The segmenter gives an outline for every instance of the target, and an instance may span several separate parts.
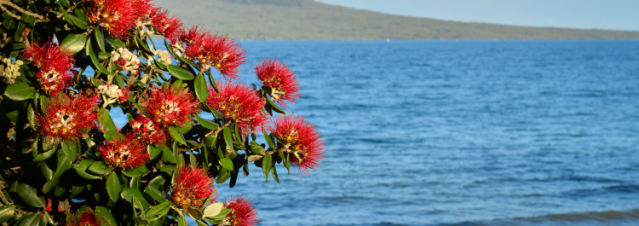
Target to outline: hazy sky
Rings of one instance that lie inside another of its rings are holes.
[[[479,22],[532,26],[582,28],[592,28],[626,30],[639,30],[639,0],[317,0],[315,1],[361,9],[365,9],[394,14],[460,21]]]

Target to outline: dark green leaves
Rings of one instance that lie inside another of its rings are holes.
[[[37,193],[36,189],[32,187],[27,184],[19,184],[18,187],[18,192],[19,196],[23,199],[23,201],[32,207],[39,208],[44,208],[45,206],[44,200],[43,198],[38,196]]]
[[[202,118],[198,116],[196,116],[196,120],[204,127],[213,131],[214,130],[218,129],[219,125],[209,120]]]
[[[93,160],[82,160],[79,164],[75,166],[75,169],[78,174],[84,178],[89,179],[97,179],[101,177],[97,176],[88,173],[87,170],[94,162]]]
[[[205,105],[206,105],[206,98],[207,100],[209,94],[207,84],[205,79],[204,76],[200,75],[198,75],[195,79],[194,86],[195,84],[195,91],[196,95],[201,102]]]
[[[107,188],[107,192],[112,201],[115,202],[119,199],[119,195],[122,190],[121,184],[117,174],[116,173],[112,173],[107,177],[106,188]]]
[[[89,37],[89,41],[86,42],[86,51],[87,55],[89,55],[93,64],[93,66],[101,72],[105,74],[110,74],[109,70],[107,69],[102,65],[100,63],[92,47],[91,39]]]
[[[234,151],[233,144],[232,135],[230,129],[230,128],[226,127],[228,128],[224,128],[223,133],[224,140],[227,147],[229,149],[233,151]]]
[[[35,88],[24,82],[18,82],[8,86],[5,91],[4,95],[9,98],[16,101],[20,101],[29,99],[33,98],[33,97],[35,93]]]
[[[265,175],[266,181],[268,184],[268,174],[271,169],[272,165],[273,165],[272,160],[272,156],[270,155],[266,155],[262,160],[262,167],[264,175]]]
[[[229,171],[233,171],[234,169],[233,161],[231,159],[225,158],[223,159],[221,159],[220,162],[221,166]]]
[[[72,54],[75,54],[79,52],[84,48],[87,38],[88,37],[84,34],[68,34],[62,42],[61,47],[61,49]]]
[[[135,200],[139,201],[142,206],[140,207],[143,209],[147,209],[150,205],[145,199],[143,195],[140,191],[139,189],[133,188],[128,188],[124,190],[123,190],[120,195],[125,200],[133,204]]]
[[[115,137],[118,132],[117,128],[114,123],[110,115],[108,110],[100,110],[98,119],[100,123],[104,128],[106,131],[105,136],[104,134],[105,139],[110,140],[111,140]]]
[[[0,207],[0,223],[3,223],[13,218],[13,216],[15,213],[15,206],[11,205],[6,206]]]
[[[182,134],[179,132],[177,127],[169,127],[169,132],[171,136],[172,137],[181,144],[186,145],[186,142]]]
[[[188,70],[174,65],[168,65],[168,70],[171,75],[178,79],[184,80],[189,81],[187,80],[192,80],[194,79],[194,75]]]

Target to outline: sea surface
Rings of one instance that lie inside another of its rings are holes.
[[[254,74],[254,67],[262,58],[275,57],[288,65],[300,80],[302,97],[289,110],[315,124],[323,136],[326,152],[322,167],[303,179],[295,169],[287,176],[285,167],[278,167],[281,183],[266,182],[260,168],[252,165],[250,176],[239,179],[235,188],[228,189],[228,183],[218,185],[219,196],[242,195],[254,201],[262,225],[408,225],[468,226],[513,225],[639,225],[639,41],[317,41],[249,41],[240,43],[246,49],[249,62],[243,65],[242,79],[247,83],[259,83]]]

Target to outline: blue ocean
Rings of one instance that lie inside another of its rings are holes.
[[[287,175],[284,166],[278,168],[281,184],[266,182],[260,168],[251,165],[250,176],[239,179],[234,189],[219,183],[218,196],[242,195],[254,201],[262,225],[420,225],[455,226],[530,225],[639,225],[639,41],[317,41],[242,41],[250,62],[243,65],[243,82],[259,84],[253,69],[263,58],[275,57],[289,66],[300,80],[302,97],[289,110],[315,124],[323,136],[326,152],[322,167],[303,179],[296,170]]]

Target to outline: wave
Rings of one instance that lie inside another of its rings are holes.
[[[606,226],[610,225],[621,226],[639,225],[639,208],[627,211],[618,211],[614,210],[606,211],[597,211],[581,213],[569,213],[544,215],[533,217],[520,217],[505,219],[497,219],[485,221],[468,221],[456,223],[449,223],[430,225],[433,226],[509,226],[526,226],[541,225],[550,226],[569,225],[592,226]]]

